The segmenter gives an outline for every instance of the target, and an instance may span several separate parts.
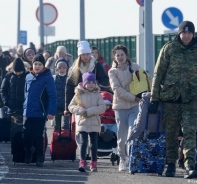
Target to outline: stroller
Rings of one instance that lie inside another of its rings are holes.
[[[107,130],[102,133],[102,134],[100,133],[98,137],[98,143],[97,156],[100,157],[109,156],[110,154],[110,160],[112,163],[113,166],[116,161],[118,166],[119,164],[119,157],[114,151],[117,147],[117,139],[116,134],[115,132],[108,129]],[[102,91],[101,94],[103,98],[104,102],[105,100],[109,100],[111,103],[113,99],[113,95],[111,93]]]

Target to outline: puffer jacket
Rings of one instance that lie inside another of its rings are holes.
[[[75,89],[75,95],[72,100],[68,107],[68,108],[70,112],[75,114],[76,128],[76,132],[82,132],[80,131],[91,132],[100,132],[101,130],[101,123],[100,119],[99,114],[102,114],[105,110],[106,108],[104,102],[100,93],[99,92],[99,87],[97,86],[93,92],[90,92],[83,88],[82,83],[80,83]],[[79,114],[83,110],[86,110],[87,112],[87,116],[85,117]]]
[[[113,104],[112,108],[115,110],[122,109],[129,109],[135,106],[138,106],[138,102],[135,101],[136,96],[130,93],[129,88],[129,86],[132,80],[132,75],[129,69],[129,64],[122,67],[120,66],[116,67],[116,63],[114,62],[113,61],[112,67],[108,72],[110,84],[113,92],[114,92],[113,100]],[[138,64],[134,63],[131,64],[131,69],[134,71],[136,71],[140,68]]]
[[[197,37],[187,46],[182,45],[177,35],[174,40],[164,45],[160,52],[154,71],[154,76],[153,80],[151,97],[151,101],[158,101],[160,100],[165,102],[182,103],[188,103],[196,99],[197,93]]]
[[[23,112],[24,93],[25,79],[28,72],[24,72],[19,76],[16,75],[12,72],[8,72],[2,82],[1,87],[0,94],[1,92],[1,98],[4,104],[4,105],[8,107],[8,113],[14,113],[22,116]]]
[[[53,115],[55,115],[57,106],[57,95],[54,80],[49,69],[45,69],[43,72],[36,75],[35,75],[32,70],[31,73],[26,76],[25,91],[25,100],[23,106],[24,110],[23,115],[25,117],[37,117],[46,118],[48,114]]]

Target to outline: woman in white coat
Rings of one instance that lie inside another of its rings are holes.
[[[130,93],[129,88],[129,86],[133,79],[132,76],[132,72],[138,70],[139,70],[140,66],[135,63],[132,63],[129,59],[128,54],[128,50],[125,46],[121,45],[116,45],[112,51],[113,59],[112,67],[109,71],[108,73],[111,87],[114,93],[113,100],[113,104],[112,108],[114,109],[117,126],[117,138],[118,150],[118,154],[120,157],[119,171],[125,171],[126,169],[126,163],[125,158],[126,160],[125,147],[125,142],[126,142],[129,130],[133,125],[138,113],[138,103],[140,99],[134,95]]]

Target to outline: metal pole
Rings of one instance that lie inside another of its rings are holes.
[[[85,40],[85,9],[84,0],[80,0],[80,40]]]
[[[18,14],[17,27],[17,46],[20,42],[20,14],[21,4],[20,0],[18,0]]]
[[[43,4],[43,0],[40,0],[40,44],[43,43],[44,43],[44,15]]]
[[[153,41],[152,24],[152,0],[145,0],[144,3],[144,12],[145,26],[144,24],[145,32],[144,42],[145,50],[144,48],[145,54],[144,56],[145,60],[145,68],[148,73],[152,76],[153,75],[154,65],[153,55],[154,51],[153,46]]]

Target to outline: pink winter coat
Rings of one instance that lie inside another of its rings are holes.
[[[82,83],[80,83],[75,89],[75,95],[71,101],[68,107],[69,111],[74,114],[75,114],[76,128],[76,132],[82,132],[80,131],[91,132],[100,132],[101,130],[101,123],[99,115],[100,114],[104,113],[104,112],[106,109],[106,107],[103,100],[101,95],[99,92],[99,87],[97,86],[93,92],[90,92],[83,88]],[[84,111],[85,109],[87,112],[87,116],[85,117],[80,113]]]

